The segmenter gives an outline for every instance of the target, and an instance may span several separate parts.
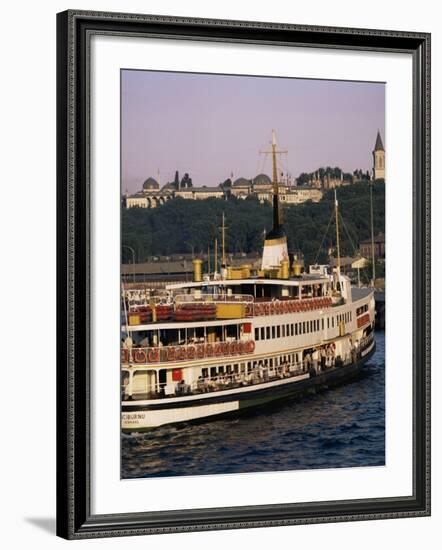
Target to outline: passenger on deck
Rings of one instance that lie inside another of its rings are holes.
[[[204,383],[204,379],[202,376],[198,376],[198,379],[196,383],[196,389],[201,392],[204,392],[206,388],[205,381]]]
[[[125,339],[123,344],[123,348],[127,349],[131,349],[133,346],[133,341],[130,335],[128,335]]]
[[[142,347],[149,347],[149,340],[147,336],[147,335],[139,341],[139,346]]]
[[[175,390],[176,395],[184,395],[186,392],[186,385],[184,380],[181,380],[181,381],[177,383]]]

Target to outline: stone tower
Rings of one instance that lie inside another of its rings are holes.
[[[381,137],[379,131],[378,131],[376,140],[375,147],[372,153],[373,155],[373,180],[380,179],[385,179],[385,151]]]

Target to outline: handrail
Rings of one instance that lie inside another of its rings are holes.
[[[156,319],[159,321],[167,319],[167,320],[176,321],[176,313],[187,306],[194,305],[197,307],[206,308],[210,305],[215,307],[217,303],[246,303],[244,317],[248,318],[256,316],[262,316],[304,312],[331,307],[332,303],[331,297],[293,298],[281,299],[257,301],[248,295],[237,295],[234,300],[232,296],[224,295],[220,295],[215,299],[211,294],[209,299],[206,294],[198,298],[186,295],[180,295],[183,299],[175,303],[175,308],[172,303],[166,304],[159,304],[155,306],[160,314],[160,308],[165,308],[166,312],[164,319]],[[145,319],[140,319],[143,323],[152,322],[149,318],[152,312],[152,308],[148,303],[143,306],[135,305],[138,309],[131,309],[128,316],[140,314],[145,316]],[[200,312],[203,318],[177,319],[180,321],[209,320],[213,320],[218,317],[214,308],[213,310]],[[196,313],[198,316],[198,309]]]
[[[177,362],[216,357],[240,356],[251,354],[255,351],[255,344],[254,340],[234,340],[227,342],[203,343],[191,343],[183,345],[156,347],[143,347],[121,348],[121,362],[124,364],[153,364],[166,362]]]
[[[158,398],[197,394],[212,392],[263,383],[279,379],[294,377],[308,372],[308,368],[302,361],[294,364],[288,363],[270,368],[256,366],[250,372],[217,374],[216,376],[199,377],[199,379],[189,384],[181,384],[181,382],[174,382],[175,392],[166,394],[161,390],[167,385],[158,383],[146,385],[146,392],[136,392],[138,393],[150,395],[150,398]],[[122,390],[128,387],[123,385]]]
[[[187,303],[218,303],[216,302],[240,303],[244,302],[249,303],[254,301],[254,297],[252,295],[238,294],[201,294],[197,296],[189,294],[178,294],[180,295],[175,295],[174,300],[176,304]]]

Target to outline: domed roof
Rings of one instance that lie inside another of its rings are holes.
[[[246,180],[248,179],[241,177],[237,179],[236,179],[233,184],[234,187],[241,186],[250,186],[251,184],[250,180]]]
[[[143,190],[158,190],[159,188],[159,184],[154,178],[150,177],[143,182]]]
[[[162,187],[161,191],[166,192],[171,192],[175,190],[175,186],[173,182],[168,182]]]
[[[253,184],[256,185],[268,185],[272,183],[270,177],[263,173],[262,173],[258,175],[253,179]]]

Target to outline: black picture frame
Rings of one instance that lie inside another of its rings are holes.
[[[240,528],[424,516],[430,515],[430,35],[426,33],[324,27],[270,23],[79,11],[71,10],[57,14],[57,317],[57,535],[70,539]],[[89,232],[91,213],[89,203],[89,154],[88,99],[89,42],[92,35],[97,34],[161,37],[168,39],[216,41],[358,50],[412,54],[413,64],[413,220],[413,314],[413,495],[409,497],[394,497],[371,499],[165,511],[92,515],[90,508],[90,316],[89,265],[90,259]]]

